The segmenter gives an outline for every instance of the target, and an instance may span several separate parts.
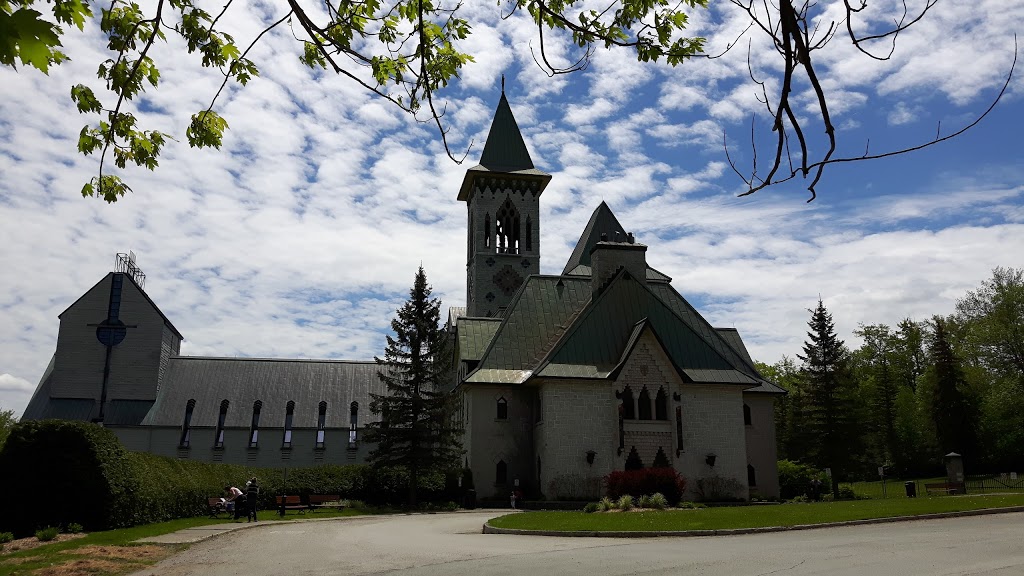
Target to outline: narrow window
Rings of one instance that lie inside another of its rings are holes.
[[[543,422],[543,415],[541,399],[539,391],[536,397],[536,407],[535,422]]]
[[[507,484],[507,466],[503,459],[496,464],[495,484]]]
[[[324,448],[325,438],[325,430],[326,418],[327,404],[325,401],[321,401],[319,405],[317,425],[316,440],[315,448],[320,449]]]
[[[226,399],[221,402],[217,427],[215,435],[215,448],[223,448],[224,442],[224,430],[227,412],[229,405],[229,401]]]
[[[635,419],[635,405],[631,388],[627,385],[623,390],[621,394],[622,406],[623,407],[622,416],[625,419]]]
[[[668,421],[667,402],[667,396],[664,387],[660,387],[655,400],[655,418],[659,420]]]
[[[182,429],[179,446],[183,448],[188,448],[190,444],[190,425],[196,401],[194,399],[190,399],[187,403]]]
[[[647,387],[645,385],[641,390],[638,399],[638,415],[640,420],[652,420],[651,407],[651,401]]]
[[[525,249],[527,252],[532,251],[532,222],[530,216],[527,216],[525,228]]]
[[[497,419],[501,419],[504,420],[508,418],[508,407],[506,399],[502,397],[497,400],[497,413],[496,415]]]
[[[748,487],[757,487],[756,478],[756,473],[755,469],[752,465],[748,464],[747,467]]]
[[[682,420],[681,407],[677,406],[675,410],[676,422],[677,456],[684,449],[683,442],[683,425]]]
[[[484,244],[485,248],[490,248],[491,244],[490,218],[489,213],[485,214],[484,229]]]
[[[283,437],[282,448],[292,448],[292,438],[293,420],[295,404],[294,401],[289,401],[286,405],[286,413],[284,425],[284,433]]]
[[[261,401],[258,400],[254,402],[250,431],[249,448],[257,448],[258,444],[259,422],[262,405]]]
[[[358,410],[359,407],[358,402],[353,401],[350,405],[350,418],[349,441],[350,447],[355,445],[357,438],[357,432]]]
[[[749,406],[745,403],[743,406],[743,412],[744,424],[748,426],[752,425],[751,411]]]

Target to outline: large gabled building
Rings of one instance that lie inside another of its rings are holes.
[[[605,202],[598,205],[560,275],[540,275],[540,198],[552,176],[535,168],[507,100],[502,93],[479,165],[468,169],[457,197],[468,206],[467,306],[451,308],[448,321],[458,368],[453,392],[461,397],[466,465],[472,469],[480,496],[506,497],[514,489],[551,498],[597,496],[601,477],[614,470],[643,466],[672,466],[688,479],[691,498],[699,484],[727,489],[736,497],[778,496],[773,403],[782,390],[758,374],[736,330],[714,328],[670,285],[671,278],[646,265],[646,247],[625,231]],[[57,348],[23,417],[27,419],[58,418],[96,421],[113,429],[127,448],[180,458],[288,467],[364,461],[369,450],[361,438],[372,393],[384,393],[374,362],[319,360],[196,357],[178,355],[182,336],[145,292],[133,259],[121,258],[117,267],[61,314]]]

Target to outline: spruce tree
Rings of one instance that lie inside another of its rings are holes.
[[[924,376],[932,395],[931,401],[932,416],[936,429],[937,439],[942,453],[957,452],[966,458],[975,457],[976,435],[975,428],[977,420],[974,407],[967,389],[967,385],[962,368],[950,345],[944,320],[936,316],[933,320],[934,330],[929,347],[929,359],[931,363]]]
[[[838,478],[846,469],[856,453],[858,444],[856,389],[848,367],[849,354],[843,343],[835,333],[832,318],[820,299],[808,325],[811,329],[807,334],[810,340],[805,342],[803,348],[804,354],[797,357],[802,361],[805,423],[813,435],[811,448],[807,456],[816,466],[832,468],[832,494],[838,498]]]
[[[462,452],[461,433],[453,416],[456,397],[447,390],[451,375],[451,354],[446,333],[439,326],[440,300],[430,298],[431,291],[421,265],[416,275],[409,299],[398,311],[391,324],[394,335],[388,335],[384,358],[374,358],[379,366],[378,375],[387,388],[387,394],[371,394],[371,411],[380,418],[367,426],[366,440],[377,445],[368,455],[371,465],[402,467],[408,472],[408,504],[415,507],[417,500],[417,488],[421,478],[432,473],[449,471],[457,467]]]

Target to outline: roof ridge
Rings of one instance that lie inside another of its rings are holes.
[[[357,360],[335,359],[297,358],[280,358],[258,357],[231,357],[209,356],[173,355],[169,359],[186,360],[204,360],[227,361],[251,361],[274,362],[292,362],[315,363],[337,363],[360,364],[376,364],[376,360]]]

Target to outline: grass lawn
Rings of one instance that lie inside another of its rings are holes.
[[[728,507],[682,510],[592,513],[555,511],[518,513],[497,518],[489,522],[492,526],[502,528],[565,531],[662,531],[702,530],[800,525],[899,516],[903,516],[1015,506],[1024,506],[1024,494],[1003,495],[847,501],[841,502]]]
[[[44,570],[46,574],[72,576],[81,575],[100,576],[121,574],[140,570],[184,549],[188,546],[142,545],[132,543],[142,538],[161,535],[188,528],[216,524],[231,523],[232,519],[196,517],[108,531],[92,533],[77,539],[43,545],[32,549],[4,554],[0,549],[0,576],[36,574]],[[304,514],[290,513],[281,519],[275,511],[261,511],[261,521],[292,520],[354,516],[366,514],[363,510],[331,510],[324,509]]]

